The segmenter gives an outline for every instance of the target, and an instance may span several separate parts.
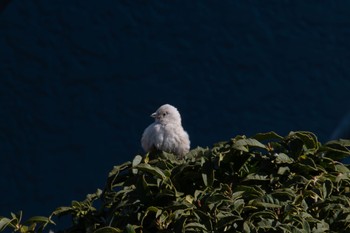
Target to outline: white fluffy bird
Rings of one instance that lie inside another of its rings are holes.
[[[189,136],[182,126],[180,113],[178,111],[173,105],[165,104],[158,108],[156,112],[150,115],[155,118],[155,122],[150,125],[145,129],[141,139],[141,144],[144,150],[148,152],[156,149],[175,154],[181,159],[185,154],[189,152],[190,147],[190,143]]]

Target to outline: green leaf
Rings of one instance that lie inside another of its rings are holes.
[[[322,187],[322,195],[323,193],[322,197],[325,199],[331,195],[333,191],[333,183],[328,179],[326,179],[323,184]]]
[[[244,191],[237,191],[233,193],[231,197],[232,200],[237,200],[243,197]]]
[[[251,186],[239,185],[238,187],[237,185],[236,191],[243,191],[244,193],[244,195],[246,195],[252,198],[255,197],[261,197],[265,195],[266,193],[266,191],[260,187],[258,186]]]
[[[302,219],[303,227],[303,232],[307,233],[311,232],[311,229],[309,223],[304,219]]]
[[[135,226],[130,224],[126,224],[128,225],[126,227],[127,233],[136,233],[135,228]]]
[[[273,230],[274,232],[276,229],[274,225],[273,227],[275,220],[276,219],[267,219],[263,218],[257,223],[259,231],[261,229],[262,229],[266,232],[267,231]]]
[[[16,225],[21,222],[23,214],[23,212],[21,211],[16,212],[18,213],[12,213],[11,211],[11,215],[13,219],[11,220],[13,220],[13,224]]]
[[[155,217],[157,218],[161,215],[162,211],[163,210],[153,206],[151,206],[147,208],[147,211],[156,213],[156,216]]]
[[[207,227],[206,229],[205,225],[199,223],[195,223],[196,222],[192,223],[189,223],[184,226],[184,229],[187,230],[193,229],[194,230],[198,230],[207,231]]]
[[[280,189],[274,190],[271,194],[272,196],[280,201],[284,201],[283,202],[291,200],[295,200],[297,196],[296,191],[291,188],[282,188],[284,189]]]
[[[202,157],[201,159],[202,171],[202,178],[205,186],[212,186],[214,181],[214,169],[212,167],[212,163],[210,161],[206,160]]]
[[[155,176],[159,178],[164,179],[166,178],[166,176],[162,170],[157,167],[154,167],[149,164],[140,164],[135,167],[136,168],[142,171],[150,173]]]
[[[18,230],[22,233],[26,233],[29,232],[29,227],[24,225],[22,225],[21,227],[20,225],[20,230]],[[34,228],[35,230],[35,226],[34,224]]]
[[[316,135],[310,132],[304,131],[299,131],[295,132],[290,132],[289,136],[295,136],[302,140],[307,149],[318,149],[319,145]]]
[[[295,167],[297,167],[301,170],[298,171],[301,173],[305,173],[316,172],[320,169],[316,166],[316,164],[314,160],[310,158],[305,158],[307,159],[301,159],[301,161],[299,163],[295,164]]]
[[[246,146],[253,147],[261,148],[266,149],[266,146],[257,140],[252,138],[248,138],[250,139],[241,139],[234,142],[233,145],[234,148],[241,148]],[[244,151],[246,151],[245,149]]]
[[[42,216],[34,216],[36,217],[32,217],[25,221],[24,224],[29,225],[35,223],[53,223],[50,219],[50,218]]]
[[[228,226],[231,226],[236,222],[242,221],[244,219],[241,216],[235,215],[231,213],[227,213],[219,212],[216,217],[219,219],[219,220],[216,225],[217,229],[221,229]],[[219,231],[222,232],[222,231],[223,230]]]
[[[132,165],[134,167],[141,163],[142,159],[142,156],[138,155],[137,154],[133,160]],[[133,174],[137,174],[138,172],[138,170],[134,168],[132,170]]]
[[[296,137],[292,134],[293,135],[290,135],[286,138],[289,151],[291,157],[295,158],[295,159],[300,157],[303,154],[304,150],[304,143],[300,138]]]
[[[108,176],[109,176],[109,177],[118,175],[119,173],[129,168],[132,163],[128,161],[129,162],[125,162],[125,163],[118,166],[114,166],[114,167],[111,172],[110,172]]]
[[[99,229],[98,228],[95,232],[94,230],[94,233],[119,233],[123,232],[121,229],[112,227],[104,227]]]
[[[279,153],[277,154],[277,153],[275,154],[276,158],[275,160],[277,164],[285,163],[290,164],[294,162],[294,159],[290,157],[284,153]]]
[[[350,181],[350,177],[348,173],[341,173],[337,175],[335,182],[338,183],[341,181]]]
[[[342,145],[342,146],[346,147],[350,147],[350,140],[348,139],[336,139],[338,140],[333,140],[326,143],[325,145],[334,144]]]
[[[348,148],[341,143],[337,141],[331,141],[329,142],[328,142],[322,146],[321,146],[319,151],[325,153],[327,157],[337,160],[345,158],[349,156],[350,156],[350,152]]]
[[[257,200],[252,200],[247,204],[249,205],[257,207],[272,208],[281,208],[281,205],[270,203],[264,202]]]
[[[251,225],[254,229],[254,227],[249,221],[245,221],[243,224],[243,232],[246,233],[250,233],[251,231]]]
[[[263,141],[268,140],[268,141],[275,140],[283,140],[283,137],[272,131],[271,132],[263,133],[259,133],[252,137],[255,139],[259,141]]]
[[[278,217],[275,212],[268,210],[263,210],[261,211],[257,211],[253,213],[248,217],[251,219],[257,218],[261,219],[265,218],[266,219],[278,219]],[[279,208],[277,207],[266,207],[269,208]],[[268,204],[267,202],[266,204]]]
[[[249,174],[242,180],[245,181],[269,181],[270,179],[267,175],[263,175],[252,173],[250,174]]]
[[[51,214],[54,215],[61,216],[69,213],[73,211],[73,208],[71,207],[59,207]]]
[[[5,230],[7,226],[12,224],[13,220],[14,219],[11,219],[3,217],[4,218],[0,218],[0,231],[1,231]]]
[[[349,168],[345,166],[346,165],[340,163],[336,163],[335,166],[335,171],[342,173],[350,174],[350,172]]]
[[[284,167],[279,167],[277,173],[277,174],[282,175],[289,174],[290,170],[290,168],[286,166],[282,166]]]
[[[329,224],[327,223],[323,220],[321,222],[317,222],[315,227],[312,230],[313,233],[320,233],[329,232],[330,228],[329,229]]]
[[[86,196],[86,200],[90,202],[91,202],[99,198],[100,198],[101,194],[102,196],[103,191],[101,189],[97,189],[95,193],[91,194],[89,194]]]
[[[187,153],[185,157],[186,159],[190,160],[194,159],[198,157],[204,157],[208,155],[210,151],[209,148],[206,148],[198,147],[194,149],[193,149],[188,153]]]

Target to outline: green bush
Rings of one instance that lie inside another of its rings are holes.
[[[147,154],[143,157],[137,155],[134,160],[115,167],[109,174],[105,188],[88,195],[82,202],[74,201],[70,206],[57,208],[50,217],[35,217],[22,223],[19,215],[12,214],[12,218],[0,218],[0,230],[11,228],[19,232],[41,232],[52,227],[54,218],[68,216],[72,221],[71,226],[61,232],[93,232],[97,233],[138,232],[142,233],[165,232],[318,232],[350,232],[350,171],[346,165],[342,164],[339,160],[350,155],[350,141],[344,140],[331,141],[322,145],[311,132],[291,132],[286,138],[271,132],[256,135],[250,138],[239,136],[226,142],[218,143],[211,148],[198,148],[193,150],[182,160],[177,159],[174,155],[162,152]]]

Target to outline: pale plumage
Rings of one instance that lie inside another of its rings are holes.
[[[156,112],[151,115],[151,117],[155,118],[155,122],[148,126],[145,130],[142,136],[141,140],[141,144],[144,150],[148,152],[156,149],[175,154],[182,158],[189,151],[190,147],[190,142],[189,137],[187,133],[183,128],[181,122],[181,117],[178,111],[174,106],[167,104],[160,106]]]

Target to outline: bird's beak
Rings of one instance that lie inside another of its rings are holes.
[[[150,115],[152,118],[156,118],[157,117],[157,113],[155,113],[157,112],[153,113]]]

